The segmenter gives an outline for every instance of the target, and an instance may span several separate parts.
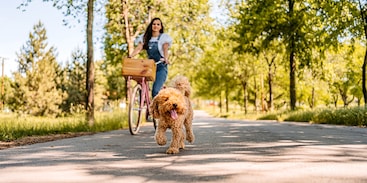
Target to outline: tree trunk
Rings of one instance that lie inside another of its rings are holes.
[[[337,108],[338,95],[335,94],[332,96],[334,107]]]
[[[268,80],[269,94],[268,109],[269,111],[273,111],[273,86],[272,88],[273,80],[273,73],[276,73],[276,69],[275,62],[276,57],[274,56],[271,61],[272,62],[268,63]],[[274,71],[272,74],[271,69],[274,64]]]
[[[123,3],[122,10],[125,26],[125,35],[127,43],[128,50],[128,54],[131,54],[133,52],[134,48],[134,37],[131,35],[132,31],[130,28],[129,17],[128,19],[129,12],[128,1],[126,0],[122,0],[122,5]],[[123,35],[123,32],[122,33]]]
[[[1,58],[0,56],[0,59],[2,59],[2,77],[1,92],[1,100],[0,107],[1,105],[0,110],[2,111],[4,108],[5,103],[4,90],[4,77],[5,79],[4,74],[4,62],[5,58]]]
[[[229,111],[229,98],[228,94],[229,96],[228,92],[228,88],[227,86],[225,93],[225,97],[226,103],[225,101],[226,107],[226,113],[230,112]]]
[[[296,106],[296,81],[295,74],[296,66],[294,58],[294,51],[292,50],[290,54],[290,104],[291,110],[295,110]]]
[[[244,93],[244,107],[245,113],[246,115],[248,111],[247,106],[248,101],[247,90],[247,82],[245,81],[241,81],[242,83],[242,85]]]
[[[257,93],[258,89],[257,84],[256,77],[254,77],[254,103],[255,111],[257,112],[258,111],[257,102]]]
[[[364,98],[365,108],[367,108],[367,96],[366,81],[366,74],[367,58],[367,48],[366,48],[364,60],[362,67],[362,90]],[[367,37],[367,28],[365,25],[365,29],[366,39]]]
[[[315,105],[315,87],[312,87],[311,95],[311,99],[310,108],[313,109]]]
[[[264,112],[264,94],[263,89],[264,91],[264,86],[263,82],[264,82],[263,76],[261,73],[260,82],[260,98],[261,112]]]
[[[222,95],[220,91],[220,102],[219,100],[220,113],[222,113]]]
[[[361,81],[362,86],[362,90],[364,98],[365,108],[367,108],[367,95],[366,80],[366,76],[367,58],[367,48],[366,48],[364,60],[362,68],[362,83]],[[363,6],[362,5],[360,1],[359,2],[360,10],[363,23],[365,38],[367,38],[367,23],[366,12],[366,8]]]
[[[348,107],[348,103],[349,105],[348,100],[347,90],[345,91],[341,88],[339,88],[339,92],[342,99],[344,106],[343,104],[344,108]]]
[[[134,33],[133,26],[131,26],[129,19],[129,13],[130,5],[128,0],[121,0],[122,4],[121,10],[123,19],[124,19],[125,28],[125,32],[124,33],[122,29],[121,31],[121,35],[125,34],[125,38],[127,43],[127,51],[128,51],[127,55],[130,55],[134,50],[134,42],[135,38],[139,35],[142,30],[142,26],[144,25],[138,26],[138,27],[136,31]],[[125,85],[126,93],[125,98],[126,96],[126,101],[129,102],[130,92],[131,88],[129,88],[130,86],[129,87],[126,79],[125,81]],[[150,7],[148,7],[148,18],[147,22],[150,22],[151,18]]]
[[[93,47],[93,22],[94,0],[88,0],[88,9],[87,30],[87,75],[86,80],[87,98],[86,105],[87,115],[87,119],[88,123],[90,126],[94,124],[94,72],[94,68]]]
[[[128,51],[127,55],[129,55],[133,52],[134,48],[133,39],[130,33],[130,28],[128,16],[128,1],[126,0],[122,0],[122,14],[124,19],[125,27],[125,36],[126,38]],[[131,91],[131,89],[127,82],[127,80],[125,80],[125,86],[126,92],[125,90],[126,95],[125,95],[127,103],[128,104],[130,103],[129,99]]]
[[[295,78],[296,67],[295,58],[294,60],[295,54],[295,33],[292,33],[290,36],[289,52],[290,70],[290,104],[291,110],[295,110],[296,108],[296,76]],[[289,0],[289,13],[290,21],[292,21],[293,21],[293,12],[294,2],[293,0]],[[293,23],[291,22],[290,23],[292,24],[289,26],[293,27]]]

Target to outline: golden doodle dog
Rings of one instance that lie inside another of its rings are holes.
[[[166,151],[167,154],[174,154],[179,153],[179,149],[184,149],[185,145],[184,140],[186,139],[188,142],[193,143],[195,139],[193,132],[192,125],[193,115],[193,111],[189,97],[191,93],[191,87],[189,82],[187,78],[183,76],[177,76],[172,82],[170,86],[161,90],[154,98],[150,106],[150,110],[152,113],[154,118],[159,120],[155,135],[155,139],[158,145],[164,145],[167,143],[166,132],[167,129],[171,129],[172,133],[172,138],[171,143],[169,147]]]

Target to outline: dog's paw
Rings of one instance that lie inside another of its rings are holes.
[[[157,144],[162,146],[166,144],[167,143],[167,139],[165,138],[156,138],[156,140]]]
[[[179,153],[179,149],[177,148],[173,148],[171,147],[167,149],[166,153],[169,154],[175,154]]]
[[[184,149],[185,147],[185,145],[183,141],[180,145],[180,148],[178,149]]]
[[[186,139],[189,143],[193,144],[191,143],[194,143],[195,140],[195,136],[192,134],[188,135],[187,135]]]

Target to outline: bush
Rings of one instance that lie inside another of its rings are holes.
[[[260,117],[256,120],[278,120],[278,118],[279,114],[273,113],[274,114],[268,114]]]
[[[367,126],[367,108],[361,107],[355,107],[351,108],[331,109],[319,109],[303,111],[288,111],[263,115],[262,117],[258,118],[258,120],[274,120],[283,121],[305,122],[309,122],[317,124],[329,124],[340,125],[355,126],[359,126],[363,127]]]
[[[283,120],[285,121],[289,121],[304,122],[308,122],[312,121],[313,117],[314,117],[315,111],[297,111],[289,113],[287,117]]]
[[[324,124],[349,125],[347,126],[366,126],[367,124],[367,109],[363,107],[355,107],[353,108],[346,108],[333,110],[327,109],[321,111],[315,115],[313,119],[313,123]]]

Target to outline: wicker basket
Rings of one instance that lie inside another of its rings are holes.
[[[134,80],[141,80],[142,77],[145,77],[147,81],[155,81],[156,73],[156,65],[153,59],[138,59],[124,58],[123,60],[122,71],[122,75],[126,77],[131,75]]]

